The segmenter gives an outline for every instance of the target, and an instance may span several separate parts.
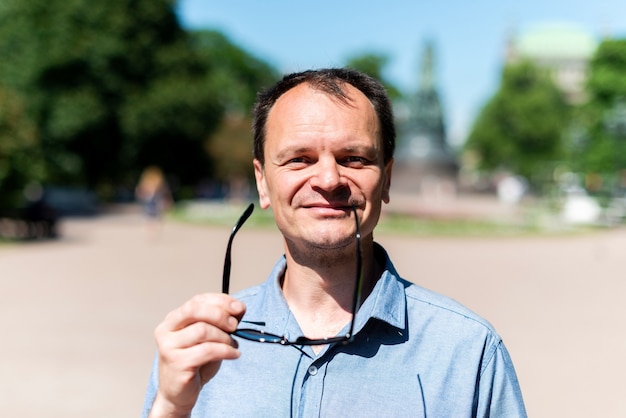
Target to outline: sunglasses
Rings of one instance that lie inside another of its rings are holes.
[[[333,343],[351,343],[354,339],[354,320],[358,305],[359,305],[362,291],[362,259],[361,242],[360,225],[355,205],[351,208],[355,218],[356,231],[355,236],[357,245],[356,262],[356,274],[352,310],[352,317],[348,331],[345,335],[328,338],[318,339],[313,339],[303,336],[291,340],[286,337],[268,333],[262,330],[243,328],[238,329],[231,334],[233,335],[248,340],[261,343],[267,343],[280,344],[286,346],[306,346],[321,345]],[[233,228],[229,238],[224,263],[222,289],[222,293],[229,294],[231,264],[231,250],[234,237],[239,230],[252,213],[254,209],[254,205],[252,202],[243,213]]]

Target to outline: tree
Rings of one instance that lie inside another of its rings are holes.
[[[562,139],[566,131],[569,109],[563,98],[561,93],[552,81],[549,73],[538,68],[528,61],[505,66],[499,90],[481,111],[473,126],[464,148],[477,154],[480,168],[489,171],[504,169],[526,177],[532,183],[538,183],[547,165],[562,158]]]
[[[278,72],[271,66],[250,54],[231,42],[224,34],[210,30],[191,32],[193,44],[207,69],[207,82],[212,86],[220,101],[225,106],[226,112],[217,131],[210,135],[205,144],[206,149],[215,162],[214,171],[214,179],[222,183],[228,183],[232,180],[253,179],[252,154],[251,111],[258,92],[274,84],[279,78]]]
[[[47,182],[84,185],[103,188],[134,178],[143,165],[158,164],[167,172],[176,176],[180,182],[191,183],[211,173],[211,162],[203,150],[203,141],[218,125],[224,111],[211,84],[207,82],[205,65],[194,49],[186,32],[180,27],[173,9],[175,0],[113,0],[95,3],[87,0],[4,0],[0,11],[0,83],[15,92],[25,106],[24,123],[36,127],[39,146],[44,159]]]
[[[38,146],[38,139],[35,127],[30,122],[25,114],[24,104],[17,95],[7,89],[0,88],[0,213],[19,207],[23,201],[21,192],[24,185],[31,181],[42,180],[45,176],[43,157]]]
[[[362,72],[376,79],[382,83],[386,89],[389,96],[392,100],[400,99],[402,95],[397,87],[394,86],[387,78],[383,76],[384,69],[390,60],[386,55],[373,53],[363,53],[365,54],[355,55],[349,58],[346,63],[346,66]]]
[[[623,129],[626,125],[625,103],[626,99],[626,80],[624,76],[626,72],[626,39],[606,39],[600,43],[590,63],[587,89],[589,96],[589,101],[579,112],[581,128],[584,132],[575,147],[572,157],[578,160],[578,165],[582,171],[589,173],[598,173],[615,175],[616,171],[623,169],[626,159],[622,157],[626,151],[626,133]]]
[[[87,0],[4,0],[0,5],[0,85],[9,90],[24,111],[12,129],[24,131],[32,129],[37,140],[34,146],[43,159],[36,173],[24,173],[25,178],[36,177],[46,182],[89,186],[105,192],[121,184],[132,185],[144,167],[150,165],[160,166],[173,183],[190,188],[205,178],[223,174],[221,163],[230,155],[206,152],[216,148],[208,146],[225,115],[241,113],[245,118],[258,90],[276,80],[277,74],[273,68],[234,45],[225,36],[213,31],[187,32],[181,28],[174,12],[175,0],[113,0],[93,3]],[[14,181],[11,186],[18,189],[24,185]],[[0,190],[9,186],[0,184]]]
[[[257,92],[270,86],[279,79],[279,74],[275,68],[236,45],[226,35],[214,30],[197,30],[190,33],[193,48],[199,55],[200,59],[207,70],[206,73],[209,81],[220,98],[220,102],[226,106],[226,112],[230,114],[235,113],[249,115],[256,98]]]

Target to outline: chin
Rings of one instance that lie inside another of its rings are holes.
[[[325,236],[321,234],[314,236],[310,239],[306,241],[308,246],[314,248],[321,250],[339,250],[348,247],[355,240],[353,236],[343,237],[339,237],[337,233],[331,230],[330,235]]]

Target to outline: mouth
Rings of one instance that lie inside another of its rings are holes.
[[[318,203],[303,205],[301,206],[305,209],[312,211],[317,214],[324,217],[343,217],[352,215],[353,208],[359,208],[359,205],[355,203],[353,204],[348,202],[336,203],[329,203]]]
[[[303,209],[307,209],[319,211],[339,211],[344,212],[352,208],[348,205],[340,205],[318,204],[312,204],[310,205],[303,205]]]

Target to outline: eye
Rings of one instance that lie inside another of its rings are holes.
[[[351,167],[355,168],[362,167],[371,163],[367,158],[361,156],[355,155],[351,156],[349,156],[343,159],[342,164]]]
[[[298,168],[307,166],[309,164],[309,160],[306,157],[300,156],[296,157],[293,157],[285,160],[283,164],[285,166],[289,166],[294,168]]]

